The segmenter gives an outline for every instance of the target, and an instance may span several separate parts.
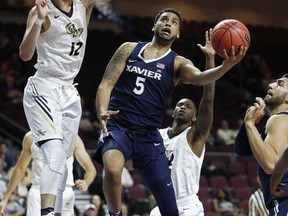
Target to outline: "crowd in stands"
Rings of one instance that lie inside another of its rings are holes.
[[[247,55],[241,63],[216,83],[215,111],[215,119],[207,147],[207,152],[204,160],[199,195],[208,216],[225,215],[248,215],[248,204],[250,195],[259,188],[256,179],[256,162],[250,158],[243,159],[237,158],[233,152],[233,142],[239,126],[239,121],[255,96],[263,96],[266,91],[264,86],[288,68],[287,62],[275,54],[280,46],[288,45],[288,30],[269,27],[253,26],[248,26],[251,32],[252,43]],[[96,146],[100,128],[96,115],[94,102],[96,89],[108,60],[119,44],[127,40],[147,40],[151,35],[151,27],[154,21],[150,18],[130,17],[122,17],[122,23],[123,33],[115,33],[111,31],[103,31],[91,29],[89,33],[87,51],[82,69],[76,81],[80,83],[79,90],[82,97],[83,112],[79,132],[88,150],[93,150]],[[23,89],[28,77],[34,73],[34,67],[35,59],[27,63],[22,62],[18,56],[18,50],[24,26],[17,24],[9,24],[9,32],[0,32],[0,103],[5,104],[6,110],[0,110],[13,120],[26,127],[24,114],[20,119],[12,110],[21,110]],[[124,215],[145,216],[156,205],[149,191],[135,171],[127,171],[131,176],[133,184],[123,186],[124,199],[123,207],[128,211]],[[192,59],[195,65],[204,68],[204,59],[196,45],[203,42],[204,31],[214,25],[213,23],[202,23],[185,21],[181,38],[175,45],[175,50],[185,56]],[[80,211],[75,205],[75,215],[92,216],[107,216],[101,182],[103,176],[101,166],[96,164],[98,175],[91,187],[91,203]],[[163,125],[165,127],[171,124],[171,114],[176,101],[183,97],[192,98],[196,103],[200,101],[202,87],[188,86],[183,86],[179,84],[168,103]],[[29,188],[29,169],[27,174],[7,205],[7,215],[25,215],[25,203],[27,192]],[[15,164],[16,158],[12,158],[7,150],[7,146],[0,138],[0,198],[3,196],[11,170]],[[0,23],[0,29],[7,29],[7,24]],[[282,35],[283,41],[277,38],[277,34]],[[102,43],[108,39],[109,43]],[[287,35],[285,41],[283,35]],[[221,61],[220,57],[217,61]]]

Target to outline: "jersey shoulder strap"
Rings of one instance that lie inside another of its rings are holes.
[[[286,110],[284,111],[280,111],[282,112],[277,113],[277,115],[284,114],[288,115],[288,111]]]

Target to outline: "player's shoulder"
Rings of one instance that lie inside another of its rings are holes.
[[[134,49],[137,45],[137,43],[135,42],[125,42],[123,43],[122,43],[121,47],[125,48],[126,49]]]
[[[189,59],[185,57],[180,55],[176,55],[175,58],[174,62],[175,66],[179,66],[179,67],[187,64],[191,64],[193,65],[192,61]]]
[[[279,128],[278,126],[283,125],[283,126],[287,125],[288,127],[288,114],[286,114],[282,112],[283,113],[279,113],[271,116],[270,117],[267,122],[266,127],[273,126],[271,127],[277,126]]]
[[[125,42],[123,43],[122,43],[118,49],[118,53],[119,52],[123,55],[129,55],[136,46],[138,44],[134,42]]]
[[[96,3],[101,1],[99,0],[79,0],[84,6],[86,8],[90,7],[92,5],[98,4]]]

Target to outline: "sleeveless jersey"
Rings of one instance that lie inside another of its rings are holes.
[[[178,200],[184,197],[191,196],[191,197],[197,195],[199,188],[201,169],[203,162],[204,158],[205,148],[204,148],[200,158],[195,155],[192,151],[187,141],[187,133],[191,127],[189,127],[178,135],[170,139],[168,135],[168,129],[170,128],[160,129],[159,131],[162,137],[166,152],[166,155],[169,161],[172,163],[171,168],[171,176],[177,200]]]
[[[63,81],[73,81],[79,72],[84,56],[87,36],[86,13],[86,9],[80,0],[73,0],[73,4],[71,8],[71,12],[69,15],[64,13],[53,5],[52,1],[48,1],[47,6],[47,15],[51,23],[50,27],[46,32],[40,33],[36,46],[38,57],[37,63],[35,67],[39,76],[44,78],[49,77],[57,78]]]
[[[269,209],[269,204],[275,199],[282,199],[285,197],[287,200],[288,196],[288,195],[285,195],[280,198],[276,198],[276,197],[271,195],[270,192],[270,183],[271,175],[266,174],[261,166],[258,163],[258,171],[259,177],[261,184],[263,192],[264,198],[265,203],[267,208]],[[281,183],[288,184],[288,172],[286,172],[283,176],[281,182]],[[288,111],[282,111],[284,112],[279,112],[277,115],[285,114],[288,115]],[[264,131],[261,136],[262,136],[263,141],[264,140],[266,136],[265,132]],[[265,131],[265,129],[263,130]]]
[[[112,92],[109,106],[109,110],[120,110],[120,113],[110,118],[116,118],[127,121],[132,124],[142,126],[156,127],[156,128],[161,126],[163,118],[163,112],[167,101],[174,87],[173,80],[174,60],[176,53],[169,49],[165,54],[158,58],[149,60],[145,59],[143,54],[145,49],[150,43],[139,42],[130,55],[126,63],[125,68],[114,88]]]
[[[41,150],[34,142],[30,147],[32,159],[32,165],[31,172],[32,170],[31,180],[31,184],[34,185],[40,185],[40,179],[42,174],[43,162],[43,158]],[[74,186],[73,169],[73,167],[74,157],[72,156],[67,159],[67,163],[66,163],[68,171],[68,175],[67,179],[66,186]]]

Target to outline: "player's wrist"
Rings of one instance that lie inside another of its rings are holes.
[[[42,17],[42,19],[38,17],[37,18],[34,23],[35,25],[42,26],[44,20]]]

